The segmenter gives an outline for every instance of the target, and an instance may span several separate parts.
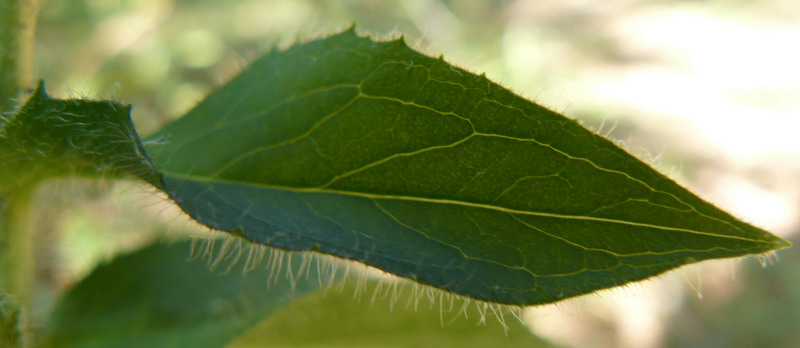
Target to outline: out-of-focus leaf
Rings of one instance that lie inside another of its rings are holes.
[[[309,270],[309,278],[301,277],[293,288],[291,281],[278,281],[269,286],[271,272],[261,265],[243,276],[239,266],[229,273],[211,272],[205,260],[186,260],[190,253],[190,242],[177,242],[171,245],[157,243],[137,252],[117,258],[108,264],[100,266],[74,288],[59,302],[50,322],[49,344],[54,347],[218,347],[222,346],[273,311],[284,306],[303,294],[320,286],[314,267]],[[297,271],[300,258],[295,258],[292,267]]]
[[[360,37],[352,31],[303,44],[261,58],[179,120],[152,137],[165,140],[163,147],[149,147],[156,167],[163,172],[166,192],[191,216],[207,226],[239,235],[254,242],[291,250],[312,250],[356,260],[416,281],[481,300],[518,305],[547,303],[650,277],[679,266],[703,260],[761,253],[788,246],[788,242],[739,220],[709,204],[606,139],[587,130],[577,122],[516,95],[485,78],[408,48],[401,39],[383,43]]]
[[[462,301],[452,302],[439,298],[432,302],[423,294],[413,296],[409,288],[395,295],[390,291],[365,292],[359,300],[353,299],[357,289],[356,282],[351,280],[346,285],[343,290],[333,289],[310,294],[279,310],[232,343],[228,348],[273,347],[485,347],[553,347],[549,343],[533,335],[520,321],[506,313],[502,318],[508,327],[506,331],[491,309],[487,309],[482,323],[482,315],[474,302],[462,309]],[[367,289],[375,289],[376,285],[374,281],[367,284]]]

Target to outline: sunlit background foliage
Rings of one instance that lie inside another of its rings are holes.
[[[800,145],[797,135],[800,124],[800,47],[800,2],[792,0],[736,1],[531,0],[479,1],[407,0],[403,1],[241,0],[44,0],[37,37],[36,76],[46,80],[51,94],[115,99],[134,105],[134,120],[144,136],[186,111],[259,55],[301,41],[334,33],[356,23],[358,32],[386,39],[403,33],[412,46],[489,77],[516,92],[577,119],[612,138],[707,199],[738,216],[797,244],[800,240]],[[708,262],[676,271],[645,283],[572,300],[564,304],[528,309],[526,314],[533,332],[568,347],[790,347],[800,339],[800,251],[795,248],[779,252],[779,261],[763,269],[757,260]],[[95,186],[73,181],[66,184],[78,198],[54,200],[45,193],[40,229],[54,231],[43,236],[41,255],[56,255],[40,263],[41,293],[50,299],[116,252],[136,248],[176,223],[186,225],[167,204],[139,184]],[[46,300],[36,305],[43,311],[50,305]]]

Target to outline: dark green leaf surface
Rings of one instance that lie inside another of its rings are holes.
[[[171,245],[158,243],[99,267],[87,278],[70,291],[59,303],[49,325],[52,330],[48,344],[55,347],[221,347],[273,311],[286,305],[307,292],[320,288],[314,266],[309,269],[308,277],[298,278],[295,288],[290,281],[279,281],[269,287],[271,272],[262,266],[244,275],[235,267],[230,273],[212,272],[205,260],[188,261],[191,242],[178,242]],[[292,266],[296,272],[301,258],[294,258]]]
[[[510,314],[504,314],[502,324],[491,309],[486,308],[482,316],[475,302],[465,307],[458,301],[439,299],[432,303],[425,296],[415,298],[407,288],[394,295],[384,287],[377,286],[375,281],[368,282],[360,299],[353,299],[358,287],[351,279],[341,291],[336,289],[311,293],[276,312],[231,343],[227,348],[266,347],[340,347],[345,348],[368,347],[435,347],[439,348],[452,347],[505,347],[547,348],[554,346],[530,333],[529,329]],[[503,328],[504,323],[508,329]]]
[[[398,275],[481,300],[518,305],[546,303],[646,278],[685,264],[707,259],[739,256],[786,247],[789,243],[735,218],[705,202],[607,140],[588,131],[573,120],[524,99],[482,77],[411,50],[401,41],[377,42],[356,36],[353,30],[270,54],[259,60],[184,116],[154,136],[166,140],[168,145],[150,148],[156,166],[163,172],[166,190],[185,211],[203,224],[240,235],[248,240],[290,250],[313,250],[363,262]]]

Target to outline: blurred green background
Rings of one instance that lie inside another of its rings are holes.
[[[738,216],[798,244],[800,238],[800,141],[795,134],[800,127],[800,44],[800,2],[793,0],[740,1],[730,0],[689,1],[577,0],[562,1],[410,0],[401,1],[237,0],[44,0],[41,9],[36,48],[36,76],[45,80],[51,95],[114,99],[134,105],[134,120],[144,136],[182,114],[260,55],[299,42],[335,33],[356,23],[357,32],[387,39],[402,34],[411,46],[477,73],[485,72],[490,78],[520,94],[577,119],[612,138],[702,196]],[[764,268],[754,259],[709,262],[675,271],[648,282],[575,299],[563,304],[527,309],[526,314],[535,333],[568,347],[793,347],[800,337],[800,251],[794,248],[777,253],[780,260]],[[43,232],[40,255],[51,255],[40,261],[41,311],[46,311],[51,300],[103,260],[147,243],[163,230],[179,230],[190,224],[160,197],[138,183],[97,185],[79,182],[53,184],[73,195],[41,193],[48,203],[39,224]]]

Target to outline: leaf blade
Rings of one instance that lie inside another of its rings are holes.
[[[313,250],[356,260],[417,281],[482,300],[518,305],[546,303],[656,275],[671,268],[705,259],[760,253],[787,246],[786,242],[717,209],[606,140],[565,117],[511,93],[487,79],[409,49],[402,41],[378,42],[357,36],[351,31],[267,55],[157,136],[172,135],[172,143],[152,150],[156,166],[163,171],[167,192],[195,219],[214,228],[234,232],[252,241],[291,250]]]

